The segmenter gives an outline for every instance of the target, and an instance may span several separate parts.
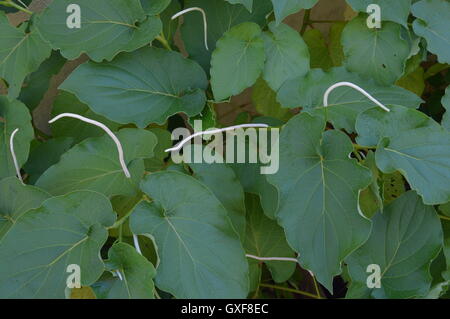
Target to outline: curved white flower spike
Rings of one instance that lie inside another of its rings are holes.
[[[140,248],[138,240],[138,236],[134,234],[133,235],[133,239],[135,248],[138,253],[142,255],[142,252]]]
[[[165,150],[165,152],[168,152],[180,150],[184,145],[185,144],[195,137],[207,134],[215,134],[223,132],[228,131],[234,130],[238,128],[266,128],[270,126],[266,124],[241,124],[243,125],[238,125],[224,128],[220,129],[209,130],[205,131],[201,131],[193,134],[184,139],[174,147]]]
[[[50,124],[53,123],[58,120],[65,117],[75,118],[85,122],[96,126],[104,130],[112,139],[115,143],[116,144],[119,156],[119,160],[122,167],[123,171],[127,178],[131,178],[130,172],[129,171],[125,163],[123,149],[121,144],[117,137],[114,134],[109,128],[102,123],[82,116],[77,114],[69,113],[62,113],[55,117],[49,121]]]
[[[15,166],[16,174],[20,181],[23,183],[23,180],[20,172],[20,168],[18,163],[14,148],[14,138],[17,133],[19,130],[19,128],[16,128],[12,133],[10,137],[10,150],[14,165]]]
[[[262,261],[286,261],[298,263],[298,261],[296,258],[282,257],[259,257],[254,255],[248,254],[246,254],[246,257]]]
[[[206,50],[210,51],[209,50],[208,45],[208,37],[207,32],[208,28],[206,15],[205,11],[201,8],[197,7],[192,7],[187,9],[186,9],[179,12],[171,17],[172,21],[173,20],[188,12],[194,11],[198,11],[202,13],[204,24],[204,42]]]
[[[116,270],[115,272],[121,281],[123,281],[123,278],[119,270]]]
[[[350,87],[358,91],[364,95],[378,106],[382,108],[384,110],[390,113],[390,109],[388,108],[360,87],[350,82],[339,82],[335,84],[328,88],[324,95],[324,99],[323,102],[325,107],[329,106],[328,105],[328,98],[330,93],[335,89],[339,87],[346,86]]]

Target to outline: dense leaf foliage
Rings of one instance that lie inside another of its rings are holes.
[[[6,0],[0,6],[0,298],[288,298],[447,298],[450,281],[450,4],[449,0],[347,0],[340,5],[341,19],[322,19],[325,0],[54,0],[39,12],[29,2]],[[240,124],[265,124],[270,129],[250,134],[241,141],[248,153],[240,154],[238,147],[218,137],[195,140],[196,145],[183,149],[183,162],[167,151],[178,137],[176,128],[187,128],[192,132]],[[264,152],[280,155],[275,172],[265,174]],[[194,161],[196,154],[206,154],[217,161]],[[23,11],[24,20],[16,21],[16,11]],[[267,150],[261,145],[265,139],[272,142]],[[379,26],[371,27],[369,22],[379,18]],[[187,8],[182,17],[171,17]]]

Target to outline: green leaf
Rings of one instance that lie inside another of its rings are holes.
[[[407,22],[411,7],[411,0],[394,0],[396,1],[388,0],[347,0],[347,1],[355,11],[362,12],[367,12],[368,5],[374,4],[379,5],[381,10],[381,19],[384,21],[391,21],[402,25],[407,29]]]
[[[153,279],[156,275],[156,271],[152,264],[143,256],[138,253],[135,248],[125,243],[117,243],[111,247],[107,254],[109,258],[106,262],[106,268],[110,271],[119,271],[122,277],[122,280],[117,277],[115,277],[106,297],[109,299],[154,299],[154,288]]]
[[[39,104],[43,98],[49,87],[52,77],[59,72],[66,61],[57,51],[53,51],[50,57],[40,65],[39,69],[31,74],[27,76],[24,82],[24,86],[21,91],[18,100],[22,101],[30,110],[34,110]]]
[[[353,148],[350,139],[341,131],[328,131],[323,133],[326,123],[322,117],[313,117],[303,112],[291,119],[282,130],[280,138],[280,168],[277,173],[268,177],[268,181],[278,189],[279,199],[278,221],[285,230],[288,242],[300,255],[299,260],[303,268],[311,270],[319,281],[330,291],[332,291],[332,278],[341,272],[341,262],[354,250],[363,244],[370,232],[370,221],[361,215],[358,203],[359,191],[367,187],[371,181],[371,174],[369,170],[359,165],[355,160],[348,157]]]
[[[147,14],[150,15],[157,15],[163,12],[170,4],[171,0],[140,0],[142,7]]]
[[[273,5],[275,15],[277,24],[280,24],[286,17],[299,11],[302,9],[309,9],[313,7],[319,0],[271,0]]]
[[[49,42],[53,49],[60,50],[62,55],[69,60],[77,59],[82,53],[86,53],[92,60],[99,62],[105,59],[110,61],[120,52],[124,51],[128,52],[133,51],[149,43],[161,32],[162,26],[160,19],[154,16],[147,16],[138,0],[129,1],[117,0],[78,0],[77,4],[81,7],[81,28],[69,28],[67,24],[70,14],[64,14],[68,6],[74,2],[70,0],[60,0],[52,2],[42,14],[38,16],[37,27],[44,38]]]
[[[429,273],[431,261],[437,256],[442,246],[442,231],[439,219],[433,207],[425,206],[414,192],[409,191],[385,208],[383,214],[377,214],[373,219],[373,229],[371,235],[365,244],[346,259],[352,280],[352,284],[365,286],[365,292],[376,298],[405,298],[420,297],[426,295],[429,290],[432,278]],[[365,285],[367,277],[371,274],[366,272],[367,266],[371,264],[378,264],[381,269],[381,288],[368,289]],[[350,287],[350,291],[354,288]]]
[[[233,170],[224,163],[214,163],[210,164],[206,163],[190,163],[189,165],[193,172],[192,176],[209,188],[226,209],[229,217],[234,228],[241,238],[244,238],[246,226],[245,213],[245,198],[243,189]]]
[[[404,179],[400,172],[396,172],[389,174],[381,174],[381,183],[383,191],[383,202],[385,206],[390,203],[402,195],[406,191]]]
[[[286,257],[295,258],[295,253],[289,246],[285,237],[284,230],[275,221],[270,219],[265,216],[260,205],[259,197],[253,195],[247,195],[246,199],[247,215],[247,227],[244,245],[246,253],[261,257]],[[296,263],[289,261],[264,261],[270,271],[275,282],[283,282],[289,279],[295,271]],[[253,260],[249,258],[250,266]],[[263,266],[259,263],[258,267]]]
[[[237,95],[247,88],[253,85],[263,71],[265,58],[264,45],[261,29],[256,23],[246,22],[233,27],[228,31],[224,35],[217,43],[217,47],[212,54],[211,69],[211,84],[215,99],[218,101],[224,100],[232,96]]]
[[[374,152],[369,151],[367,154],[363,164],[366,167],[371,171],[372,175],[372,181],[370,185],[365,189],[361,191],[360,196],[360,206],[361,210],[367,218],[372,218],[375,213],[383,210],[383,200],[381,196],[380,188],[379,184],[380,174],[376,165]]]
[[[60,88],[75,94],[80,100],[88,105],[92,111],[118,123],[133,123],[142,128],[146,127],[151,123],[163,124],[167,118],[179,112],[184,112],[189,116],[193,116],[201,112],[206,100],[204,91],[208,85],[205,73],[195,62],[184,58],[180,53],[154,48],[144,48],[134,52],[122,54],[110,62],[100,64],[89,62],[78,67],[63,84]]]
[[[413,4],[412,9],[413,15],[418,18],[413,23],[414,32],[418,35],[425,38],[428,44],[427,49],[438,56],[439,62],[444,63],[450,63],[450,52],[448,48],[450,44],[450,29],[448,23],[450,20],[450,4],[448,1],[436,0],[423,0]]]
[[[346,59],[345,64],[348,70],[359,74],[367,78],[372,78],[381,85],[390,85],[400,78],[404,71],[406,61],[410,53],[410,47],[407,41],[403,39],[401,35],[402,27],[392,22],[385,22],[381,29],[371,29],[367,27],[365,16],[359,16],[348,23],[344,29],[342,35],[342,43]]]
[[[14,139],[14,148],[18,163],[20,167],[26,162],[29,154],[30,144],[34,137],[34,131],[31,122],[31,116],[26,106],[17,100],[10,100],[6,97],[0,95],[0,179],[11,176],[15,176],[16,172],[10,150],[10,138],[13,131],[17,128],[19,129]]]
[[[154,149],[154,157],[150,158],[144,160],[145,166],[146,171],[154,172],[155,171],[161,170],[165,167],[166,163],[164,162],[165,158],[169,156],[169,153],[166,153],[165,150],[172,147],[171,133],[169,131],[159,128],[148,129],[157,137],[157,144]]]
[[[450,131],[450,86],[446,89],[444,97],[442,99],[442,104],[446,110],[445,114],[443,116],[442,120],[441,125],[449,131]]]
[[[325,70],[330,69],[333,65],[333,61],[330,56],[329,49],[323,36],[320,30],[316,29],[309,29],[305,31],[303,36],[304,40],[307,44],[309,49],[310,55],[310,64],[311,68],[321,68]]]
[[[309,51],[307,46],[297,31],[284,24],[276,25],[274,21],[269,24],[269,32],[264,32],[263,37],[265,46],[266,60],[263,75],[265,80],[274,91],[278,90],[284,82],[293,78],[306,75],[309,70]]]
[[[27,25],[23,24],[18,28],[13,27],[10,23],[5,13],[0,11],[0,48],[0,78],[3,78],[9,84],[8,93],[9,98],[16,98],[19,94],[24,80],[27,75],[37,70],[42,62],[50,56],[51,52],[51,48],[41,37],[35,28],[31,25],[29,32],[26,31]]]
[[[53,138],[43,142],[32,148],[29,158],[23,168],[28,175],[28,183],[34,184],[43,173],[51,166],[55,164],[60,160],[61,156],[71,148],[74,144],[74,139],[70,137],[63,137],[59,138]]]
[[[391,111],[387,112],[378,107],[366,110],[357,117],[356,124],[356,130],[358,134],[357,140],[358,144],[366,146],[377,146],[380,140],[384,137],[391,137],[397,135],[398,133],[418,128],[425,127],[429,128],[429,130],[440,131],[441,129],[440,125],[431,118],[419,111],[400,106],[391,106]]]
[[[107,198],[100,194],[86,191],[81,191],[62,196],[48,199],[38,208],[23,214],[14,224],[4,237],[0,246],[0,297],[5,298],[65,298],[66,281],[72,272],[67,272],[69,265],[75,264],[79,266],[81,271],[81,284],[86,287],[95,282],[100,276],[105,268],[100,256],[100,250],[107,238],[107,228],[115,222],[115,215]]]
[[[267,24],[265,17],[273,9],[270,0],[256,0],[259,2],[254,7],[252,13],[247,10],[240,4],[233,5],[223,0],[185,0],[185,8],[194,7],[200,7],[205,11],[208,23],[208,44],[209,50],[206,50],[204,42],[204,26],[202,17],[200,12],[190,13],[183,16],[184,22],[181,27],[181,35],[187,51],[191,59],[196,61],[208,72],[210,68],[211,53],[216,49],[216,43],[222,36],[234,26],[244,22],[254,22],[263,27]]]
[[[156,137],[150,132],[145,130],[125,128],[116,134],[124,149],[125,161],[130,170],[131,178],[126,177],[119,162],[118,153],[116,146],[111,138],[107,135],[100,137],[87,139],[75,146],[63,155],[58,163],[52,166],[42,174],[35,185],[42,188],[54,195],[60,195],[77,190],[90,190],[99,192],[109,197],[115,195],[122,195],[133,196],[138,190],[138,184],[144,173],[143,158],[151,158],[153,154],[153,149],[156,144]]]
[[[329,54],[334,66],[339,66],[343,65],[344,57],[343,47],[341,43],[342,33],[346,25],[346,22],[337,22],[332,25],[330,29],[328,51],[329,49]]]
[[[75,95],[61,90],[56,97],[52,109],[52,118],[63,113],[73,113],[78,114],[93,120],[101,122],[114,132],[119,129],[120,125],[101,116],[91,111],[87,105],[79,101]],[[89,137],[100,137],[106,133],[100,128],[77,119],[69,118],[63,118],[50,125],[52,134],[55,137],[69,137],[74,139],[74,143],[78,143]]]
[[[50,198],[50,194],[33,186],[25,185],[20,182],[16,177],[11,177],[0,180],[0,194],[3,194],[0,198],[0,242],[3,237],[14,224],[21,215],[31,209],[39,207],[44,200]]]
[[[179,21],[177,20],[172,20],[171,17],[180,11],[181,11],[181,6],[179,1],[177,0],[171,0],[171,1],[168,7],[160,14],[160,18],[162,22],[163,28],[163,33],[165,37],[169,43],[173,43],[174,41],[175,33],[176,33],[178,29]]]
[[[246,7],[249,12],[252,12],[253,2],[253,0],[225,0],[232,4],[241,4]]]
[[[290,110],[286,108],[282,108],[280,104],[276,101],[276,93],[271,89],[263,78],[259,78],[253,87],[252,94],[252,101],[255,108],[259,113],[265,116],[271,117],[282,120],[282,121],[287,120],[292,116]]]
[[[423,198],[425,204],[430,205],[441,204],[450,201],[450,187],[448,182],[450,178],[450,132],[443,130],[431,130],[427,127],[415,129],[401,132],[391,138],[387,137],[382,139],[379,144],[376,153],[376,158],[377,166],[385,173],[391,173],[397,170],[401,172],[408,182],[412,189],[417,191]]]
[[[376,84],[370,80],[365,80],[353,73],[348,72],[342,67],[334,68],[327,72],[320,70],[312,70],[304,77],[297,78],[287,82],[280,88],[277,97],[282,106],[293,108],[301,106],[307,108],[319,107],[323,106],[323,102],[324,94],[329,87],[337,82],[346,81],[351,82],[361,87],[382,103],[388,106],[399,105],[411,108],[418,108],[423,101],[418,96],[411,92],[396,86],[381,86]],[[348,132],[354,132],[356,119],[358,115],[366,110],[376,105],[359,92],[349,87],[338,87],[329,96],[329,105],[326,111],[329,121],[333,124],[336,129],[344,129]]]
[[[131,217],[130,223],[133,233],[154,237],[160,259],[160,263],[157,270],[156,284],[159,288],[172,294],[177,298],[246,298],[248,291],[248,267],[244,251],[237,235],[232,226],[225,209],[219,201],[208,188],[190,176],[174,171],[166,171],[153,174],[145,177],[141,184],[141,188],[147,195],[153,199],[153,203],[143,201],[136,207]]]

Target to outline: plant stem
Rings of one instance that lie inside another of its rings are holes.
[[[300,34],[303,35],[306,30],[307,27],[310,23],[310,19],[311,9],[306,9],[305,12],[303,20],[303,24],[301,30],[300,29]]]
[[[169,44],[164,35],[161,32],[161,34],[155,37],[155,39],[159,41],[167,50],[172,51],[172,49]]]
[[[445,220],[450,221],[450,217],[449,217],[442,215],[438,214],[439,218]]]
[[[376,147],[372,147],[362,146],[357,144],[353,144],[354,149],[359,150],[376,150]]]
[[[317,281],[316,280],[315,276],[312,276],[316,292],[317,296],[317,299],[322,299],[318,285]]]
[[[306,296],[311,298],[318,299],[318,296],[315,295],[307,292],[290,288],[279,286],[268,284],[262,284],[261,282],[260,287],[263,287],[275,289],[284,291],[298,294]]]
[[[32,15],[33,13],[33,12],[29,10],[18,5],[11,0],[8,0],[4,1],[0,1],[0,5],[9,6],[7,7],[12,7],[18,10],[26,13]]]

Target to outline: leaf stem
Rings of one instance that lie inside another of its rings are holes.
[[[11,0],[6,0],[4,1],[0,1],[0,5],[3,5],[8,7],[12,7],[18,10],[26,13],[32,15],[33,13],[33,12],[29,10],[18,5]]]
[[[334,23],[345,22],[341,20],[309,20],[309,23],[313,23],[311,24],[317,23],[315,24],[320,23]]]
[[[305,32],[307,27],[310,23],[310,21],[311,9],[306,9],[308,10],[305,10],[304,18],[303,19],[303,23],[301,28],[300,33],[302,36]]]
[[[376,147],[362,146],[358,144],[353,144],[354,149],[359,150],[376,150]]]
[[[299,290],[285,287],[268,284],[264,284],[262,283],[258,286],[262,287],[275,289],[293,293],[298,294],[312,298],[316,299],[320,298],[318,296],[314,295],[314,294]]]
[[[161,43],[167,50],[172,51],[172,47],[171,49],[170,45],[163,34],[161,32],[161,34],[155,37],[155,39]]]
[[[315,277],[316,276],[312,276],[312,277],[314,284],[317,296],[317,299],[322,299],[318,285],[317,281]]]
[[[439,218],[445,220],[450,221],[450,217],[449,217],[442,215],[438,214]]]

